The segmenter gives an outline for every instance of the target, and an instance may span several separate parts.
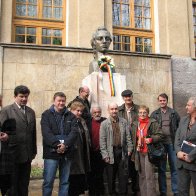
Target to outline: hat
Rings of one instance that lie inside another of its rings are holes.
[[[132,96],[133,92],[131,90],[127,89],[128,90],[124,90],[121,94],[122,97],[131,96]]]

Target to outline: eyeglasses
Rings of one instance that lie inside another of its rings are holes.
[[[139,114],[147,114],[147,112],[139,112]]]

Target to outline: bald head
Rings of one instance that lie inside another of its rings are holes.
[[[115,119],[118,117],[118,105],[115,103],[112,103],[108,104],[108,112],[111,117]]]
[[[82,86],[84,87],[80,87],[79,90],[79,95],[83,100],[88,99],[90,92],[89,88],[87,87],[89,86]]]

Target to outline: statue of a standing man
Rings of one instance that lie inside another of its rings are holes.
[[[100,57],[101,56],[106,54],[109,48],[112,41],[112,37],[109,31],[104,27],[98,27],[94,34],[93,32],[91,41],[91,45],[93,49],[94,55],[94,60],[90,62],[89,67],[89,74],[90,74],[95,71],[96,72],[100,71],[99,70],[99,67],[97,62]]]

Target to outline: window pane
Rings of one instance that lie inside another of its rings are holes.
[[[42,37],[42,44],[51,44],[51,38],[46,37]]]
[[[44,0],[43,3],[43,5],[51,6],[52,4],[52,0]]]
[[[129,0],[122,0],[122,3],[129,3]]]
[[[16,2],[26,3],[25,2],[27,1],[25,0],[16,0]]]
[[[142,18],[135,18],[135,28],[142,28]]]
[[[120,0],[113,0],[113,2],[120,3]]]
[[[137,44],[142,44],[142,38],[138,37],[137,36],[135,41],[137,46]]]
[[[37,4],[37,0],[28,0],[29,3],[33,4]]]
[[[145,19],[144,22],[144,28],[147,29],[151,29],[151,20],[149,19]]]
[[[194,36],[196,36],[196,26],[194,26]]]
[[[152,53],[152,47],[147,45],[144,45],[144,52],[147,53]]]
[[[113,48],[115,50],[121,50],[121,46],[120,43],[114,43]]]
[[[134,4],[138,5],[142,5],[142,0],[134,0]]]
[[[122,26],[129,26],[130,25],[129,10],[129,5],[122,5]]]
[[[141,45],[136,45],[136,52],[143,52],[143,46]]]
[[[52,18],[52,11],[51,7],[43,7],[43,18]]]
[[[122,36],[122,41],[126,43],[130,43],[130,37],[128,36]]]
[[[19,43],[25,43],[25,35],[16,35],[16,37],[15,41]]]
[[[121,37],[117,35],[114,35],[113,38],[114,42],[121,42]]]
[[[135,6],[134,9],[136,18],[137,17],[142,16],[142,7]]]
[[[144,6],[150,7],[150,0],[144,0]]]
[[[54,30],[54,36],[56,36],[61,37],[62,35],[62,31],[60,30]]]
[[[37,6],[29,5],[28,8],[28,16],[37,16]]]
[[[36,37],[34,36],[27,36],[26,44],[27,43],[36,43]]]
[[[54,0],[54,6],[62,6],[62,0]]]
[[[126,51],[130,51],[130,44],[124,44],[123,46],[123,50]]]
[[[60,38],[53,38],[53,45],[62,45],[62,39]]]
[[[21,27],[17,26],[16,29],[16,34],[25,34],[25,27]]]
[[[150,8],[144,8],[144,17],[150,17]]]
[[[120,24],[120,4],[118,4],[114,3],[113,6],[113,25],[119,26]]]
[[[50,29],[44,29],[43,27],[42,31],[42,35],[45,36],[51,36],[51,32],[52,33]]]
[[[194,16],[193,21],[194,24],[196,24],[196,16]]]
[[[54,8],[54,18],[57,19],[62,19],[62,8]]]
[[[26,16],[26,5],[16,5],[16,15],[19,16]]]
[[[36,29],[34,28],[28,27],[27,30],[27,34],[34,35],[36,35]]]

